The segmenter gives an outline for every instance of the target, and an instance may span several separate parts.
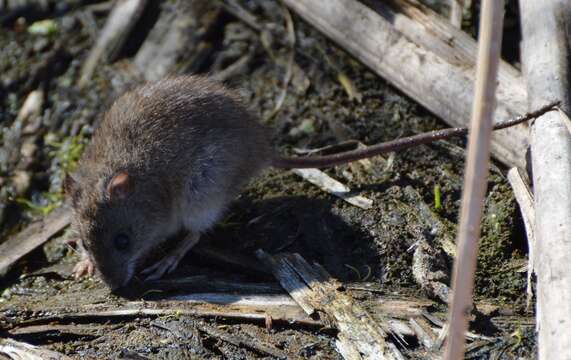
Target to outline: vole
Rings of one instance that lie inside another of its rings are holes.
[[[73,224],[79,235],[87,256],[76,269],[77,273],[95,268],[113,291],[125,286],[139,273],[148,279],[155,279],[173,270],[181,259],[199,240],[200,234],[211,228],[221,217],[228,205],[238,194],[242,186],[265,167],[292,168],[327,167],[466,133],[466,129],[456,128],[432,132],[356,150],[328,156],[304,158],[291,158],[279,156],[271,147],[268,130],[256,121],[235,93],[204,77],[194,76],[180,76],[145,84],[126,93],[118,98],[104,116],[79,162],[77,171],[67,179],[65,186],[73,207]],[[179,237],[174,247],[157,262],[143,269],[167,239],[175,238]]]

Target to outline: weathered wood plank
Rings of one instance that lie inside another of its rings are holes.
[[[44,218],[33,223],[16,235],[10,238],[5,242],[0,245],[0,276],[5,275],[12,266],[20,259],[28,254],[35,249],[43,244],[70,224],[71,218],[71,212],[67,206],[62,206],[52,212]]]
[[[568,328],[571,321],[571,273],[568,268],[571,255],[571,182],[569,178],[571,171],[571,137],[559,114],[551,111],[535,121],[532,129],[532,153],[533,182],[535,201],[535,233],[537,241],[535,263],[537,278],[537,324],[539,332],[538,343],[540,359],[568,359],[571,346],[571,333]],[[562,110],[569,114],[571,109],[570,84],[569,80],[571,51],[569,45],[569,31],[571,24],[571,3],[567,0],[547,0],[543,1],[521,0],[520,5],[523,39],[522,58],[523,66],[527,81],[530,108],[554,100],[560,100]]]

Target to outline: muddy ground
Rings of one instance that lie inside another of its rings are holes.
[[[453,259],[443,250],[443,243],[454,240],[461,193],[465,140],[455,139],[373,158],[370,165],[358,163],[336,167],[325,172],[349,186],[356,193],[373,200],[373,208],[364,210],[326,193],[289,171],[269,170],[252,182],[233,204],[224,221],[203,238],[202,243],[253,259],[255,250],[261,248],[270,253],[295,252],[324,266],[331,275],[344,282],[373,284],[376,291],[355,290],[355,297],[370,305],[384,296],[400,299],[429,299],[427,309],[444,321],[446,308],[434,295],[416,282],[413,273],[413,252],[420,241],[431,245],[445,274],[449,274]],[[28,10],[17,15],[0,8],[0,143],[0,239],[6,240],[35,218],[45,215],[63,203],[62,180],[74,167],[102,112],[120,92],[140,82],[140,77],[132,74],[130,62],[161,12],[174,2],[150,5],[118,58],[109,64],[100,64],[86,88],[76,86],[82,65],[110,11],[91,7],[96,1],[66,1],[39,11]],[[275,1],[240,1],[243,6],[271,29],[272,38],[262,40],[256,31],[225,12],[216,13],[215,28],[207,39],[211,47],[202,61],[189,68],[194,72],[216,74],[248,52],[247,64],[224,82],[238,90],[261,120],[273,129],[274,145],[286,155],[351,140],[372,144],[446,126],[442,122],[364,67],[293,14],[295,33],[294,63],[287,63],[292,50],[287,41],[286,10]],[[142,316],[63,320],[58,314],[96,308],[119,308],[129,301],[110,294],[98,279],[74,279],[70,271],[79,257],[71,244],[74,234],[67,230],[19,262],[1,281],[0,335],[57,350],[73,358],[145,357],[161,359],[180,358],[273,358],[271,354],[225,341],[221,333],[251,338],[287,353],[288,357],[337,358],[334,330],[281,322],[270,329],[258,321],[196,316]],[[475,310],[471,330],[489,337],[485,344],[468,353],[468,358],[534,358],[533,314],[526,310],[526,278],[527,250],[522,222],[503,168],[498,162],[492,168],[486,200],[476,284],[476,301],[489,311]],[[266,283],[276,281],[263,270],[237,268],[210,257],[190,253],[170,278],[199,275],[243,283]],[[28,94],[37,89],[44,91],[41,113],[23,123],[16,117]],[[410,339],[409,345],[399,347],[410,358],[423,358],[425,354],[418,343]],[[32,23],[46,19],[53,21],[53,29],[42,35],[30,30]],[[276,111],[288,66],[292,72],[282,106]],[[35,321],[51,316],[53,328],[31,328]],[[141,296],[151,303],[178,290],[160,294],[147,293]],[[339,79],[349,79],[351,91]]]

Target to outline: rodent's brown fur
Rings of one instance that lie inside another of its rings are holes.
[[[283,168],[302,167],[323,167],[352,161],[433,141],[467,133],[465,128],[446,129],[373,145],[367,148],[322,157],[296,158],[280,157],[270,148],[268,130],[258,123],[235,94],[216,83],[199,76],[181,76],[143,85],[121,96],[104,116],[80,162],[78,170],[65,187],[71,196],[74,213],[74,224],[91,259],[107,283],[114,289],[125,285],[140,270],[144,263],[165,240],[181,233],[188,233],[175,251],[145,271],[151,276],[158,277],[174,268],[184,253],[198,241],[200,233],[212,227],[243,185],[265,167],[274,166]],[[130,240],[128,248],[120,250],[114,241],[119,233]],[[494,129],[509,127],[530,118],[532,113],[515,120],[497,125]],[[537,110],[537,114],[549,111],[549,107]]]
[[[181,231],[185,226],[184,216],[195,216],[212,206],[224,208],[238,193],[241,186],[270,162],[271,152],[265,128],[258,124],[236,96],[219,85],[202,77],[188,76],[167,79],[141,86],[121,96],[104,116],[81,160],[68,190],[71,195],[74,212],[74,223],[85,247],[105,281],[113,287],[124,285],[125,276],[133,276],[149,253],[165,239]],[[129,179],[129,194],[123,199],[113,199],[107,188],[113,176],[120,172],[127,172]],[[113,238],[119,232],[128,234],[136,243],[125,253],[113,248]],[[199,221],[197,232],[207,230],[218,218],[218,213],[203,221]],[[192,204],[190,209],[185,207],[184,201]]]

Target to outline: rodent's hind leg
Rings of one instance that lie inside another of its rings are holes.
[[[197,244],[200,238],[200,234],[193,232],[189,232],[168,254],[156,263],[145,269],[141,273],[145,278],[145,280],[155,280],[160,278],[164,275],[173,271],[181,260],[189,250]]]

